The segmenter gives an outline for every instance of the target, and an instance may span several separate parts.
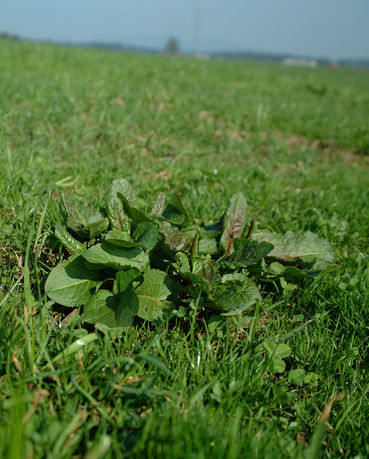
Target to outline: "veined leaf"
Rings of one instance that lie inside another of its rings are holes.
[[[223,316],[240,315],[261,300],[259,288],[247,275],[247,271],[260,281],[271,282],[278,277],[283,288],[292,288],[286,281],[316,274],[327,264],[334,260],[333,250],[328,242],[309,232],[287,232],[284,236],[268,232],[253,232],[254,226],[252,222],[249,232],[245,231],[247,203],[243,193],[236,193],[231,199],[226,213],[219,221],[204,228],[199,220],[192,224],[180,198],[175,194],[166,204],[164,194],[160,194],[150,214],[136,208],[132,189],[127,181],[122,179],[113,182],[107,203],[107,212],[110,222],[110,231],[103,211],[86,208],[73,208],[66,202],[70,227],[78,238],[90,241],[87,248],[75,239],[60,225],[56,225],[56,235],[69,250],[76,254],[53,269],[46,282],[46,292],[52,300],[67,306],[84,306],[83,319],[106,331],[110,328],[119,334],[120,327],[131,325],[135,316],[151,321],[161,319],[167,311],[175,309],[171,301],[176,302],[177,318],[186,315],[178,301],[190,301],[201,296],[205,306],[213,309]],[[274,371],[283,371],[285,363],[278,353],[272,357]]]
[[[57,222],[55,226],[55,235],[58,240],[73,254],[76,254],[85,250],[86,250],[85,246],[77,240],[58,222]]]
[[[148,249],[152,249],[157,243],[159,234],[159,230],[157,225],[149,222],[143,222],[138,224],[134,231],[133,238],[135,242]]]
[[[204,229],[209,236],[214,237],[218,235],[222,234],[224,226],[225,215],[222,215],[220,219],[216,222],[205,226]]]
[[[218,283],[219,285],[220,279],[220,272],[218,267],[215,263],[208,259],[203,259],[193,263],[193,273],[204,278],[209,284],[211,288],[215,288]]]
[[[81,239],[90,240],[106,231],[109,225],[109,220],[103,216],[101,212],[94,208],[78,206],[74,207],[69,205],[67,209],[69,214],[67,222],[68,228]]]
[[[59,304],[70,307],[76,307],[85,304],[89,301],[99,278],[97,273],[86,269],[83,257],[78,254],[58,264],[50,273],[45,284],[45,292],[50,299]]]
[[[175,262],[176,260],[177,251],[171,247],[165,242],[165,238],[163,234],[159,233],[158,242],[154,248],[150,252],[150,259],[153,266],[161,268],[166,269],[168,265],[168,261],[171,262]]]
[[[114,294],[118,294],[123,292],[131,285],[133,281],[137,280],[142,274],[141,272],[134,268],[133,268],[123,271],[119,271],[116,273],[115,280],[113,287],[113,292]]]
[[[211,295],[211,303],[208,305],[213,309],[226,313],[235,313],[239,314],[248,308],[252,307],[257,302],[261,301],[261,297],[259,289],[252,280],[241,274],[234,274],[223,276],[222,282]]]
[[[90,300],[84,307],[83,313],[81,317],[83,321],[89,323],[94,324],[99,322],[112,328],[116,326],[115,313],[117,305],[117,299],[113,296],[111,291],[103,289],[99,290],[92,296]]]
[[[119,179],[115,179],[112,183],[109,194],[117,196],[118,194],[119,193],[125,197],[130,204],[134,206],[136,203],[136,198],[133,189],[129,183],[126,179],[121,178]]]
[[[131,204],[129,201],[122,193],[118,192],[117,194],[119,198],[122,203],[125,214],[137,224],[144,222],[148,222],[155,223],[154,219],[150,216],[144,212],[143,212]]]
[[[165,238],[165,243],[172,248],[178,250],[176,251],[181,251],[190,247],[192,242],[192,238],[187,234],[179,230],[175,227],[170,224],[171,223],[164,221],[158,221],[159,227],[159,231]]]
[[[258,262],[263,258],[270,253],[273,248],[272,244],[268,242],[264,242],[251,241],[247,239],[241,239],[237,238],[233,240],[234,248],[234,252],[222,259],[221,263],[229,268],[233,268],[234,269],[242,267],[246,267],[250,265],[254,264]]]
[[[167,220],[174,224],[179,225],[187,224],[192,221],[183,205],[181,198],[177,194],[173,194],[170,199],[163,213],[163,217]]]
[[[117,179],[113,181],[110,189],[108,198],[107,205],[108,214],[110,222],[112,228],[130,234],[130,221],[127,215],[125,214],[122,202],[118,195],[118,192],[125,197],[129,203],[133,205],[135,201],[134,194],[132,189],[129,183],[124,179]]]
[[[174,268],[175,268],[177,272],[184,273],[182,274],[191,272],[191,268],[190,263],[188,257],[185,253],[179,251],[176,255],[176,261],[174,264]]]
[[[123,206],[118,198],[114,197],[114,198],[109,199],[108,206],[107,205],[108,211],[109,219],[111,227],[112,228],[122,232],[122,233],[129,234],[130,230],[130,220],[123,210]]]
[[[236,272],[232,273],[224,274],[221,279],[221,283],[223,284],[234,283],[238,283],[243,284],[247,278],[248,277],[243,274],[238,272]]]
[[[138,311],[137,315],[141,318],[149,321],[153,321],[163,316],[163,311],[167,306],[165,301],[171,293],[170,287],[171,280],[165,272],[159,270],[153,269],[144,273],[144,281],[136,290],[139,302]]]
[[[204,238],[206,239],[200,239],[199,244],[199,252],[200,254],[209,255],[215,255],[217,252],[217,247],[216,242],[214,239],[210,239]]]
[[[118,246],[130,248],[131,247],[140,247],[138,243],[133,242],[131,237],[129,233],[120,231],[116,229],[113,229],[107,233],[105,237],[105,241]]]
[[[153,214],[154,214],[161,216],[164,210],[166,196],[165,195],[162,191],[158,196],[151,212]]]
[[[208,259],[196,259],[192,264],[192,268],[191,268],[187,255],[181,252],[177,253],[177,261],[174,265],[175,268],[185,284],[190,284],[185,288],[191,295],[196,296],[202,291],[208,295],[212,289],[216,287],[220,280],[220,273],[216,264]]]
[[[182,274],[182,278],[190,284],[185,287],[185,290],[195,299],[201,292],[209,296],[211,290],[211,286],[205,277],[200,274],[188,272]]]
[[[287,261],[293,259],[298,258],[305,262],[311,262],[317,259],[322,261],[321,266],[333,262],[335,257],[333,249],[328,241],[319,237],[318,235],[308,231],[306,232],[301,231],[295,232],[289,231],[282,235],[266,231],[260,231],[253,234],[253,239],[259,241],[264,241],[273,244],[274,248],[268,255],[268,256],[282,259]]]
[[[159,227],[159,232],[165,236],[166,242],[169,246],[178,250],[182,250],[185,248],[189,247],[192,241],[189,236],[179,231],[178,229],[171,225],[171,223],[157,216],[153,215],[150,216],[136,208],[130,205],[126,198],[119,193],[118,195],[122,202],[126,213],[137,225],[141,223],[148,223],[157,224]]]
[[[138,297],[131,284],[123,293],[118,293],[118,304],[115,317],[116,321],[116,325],[124,327],[132,325],[135,316],[137,315],[139,302]]]
[[[200,254],[211,255],[216,254],[218,250],[217,245],[215,238],[216,233],[206,231],[203,227],[196,225],[191,225],[183,228],[182,231],[183,233],[190,236],[193,240],[197,233],[199,239],[198,244],[198,251]]]
[[[85,305],[82,320],[85,322],[93,324],[100,323],[111,328],[131,326],[138,309],[138,298],[131,285],[123,292],[113,296],[109,290],[100,290],[93,295],[89,303]]]
[[[237,194],[233,195],[231,199],[225,216],[224,223],[224,229],[221,237],[220,244],[223,249],[224,249],[226,254],[229,254],[233,252],[233,248],[232,239],[241,237],[246,223],[246,215],[247,205],[245,197],[242,192]]]
[[[110,267],[118,270],[131,267],[136,268],[141,271],[143,271],[149,267],[149,259],[142,249],[134,247],[130,248],[122,247],[107,242],[103,242],[92,246],[86,251],[82,255],[86,261],[87,261],[97,269],[102,269],[105,267]]]

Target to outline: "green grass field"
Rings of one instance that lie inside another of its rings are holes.
[[[206,458],[267,457],[368,457],[369,399],[368,365],[369,331],[369,264],[368,260],[369,196],[369,71],[322,68],[314,69],[288,68],[274,64],[138,55],[5,41],[1,40],[0,53],[0,456],[9,458],[130,457]],[[66,313],[43,297],[43,283],[51,267],[58,263],[60,252],[52,252],[47,242],[57,215],[61,192],[74,204],[100,205],[113,178],[128,178],[145,207],[150,208],[158,191],[177,191],[192,214],[204,223],[218,220],[232,194],[241,190],[247,198],[249,215],[260,227],[277,231],[310,230],[331,241],[338,261],[317,279],[286,290],[277,285],[257,314],[215,322],[203,319],[191,307],[185,318],[156,326],[139,322],[117,339],[98,331],[99,339],[61,361],[56,355],[87,333],[77,319],[61,323]],[[255,349],[265,338],[288,344],[292,350],[284,374],[269,373],[267,357]],[[315,375],[315,383],[296,385],[288,380],[289,369],[302,369]],[[30,291],[37,301],[32,304]]]

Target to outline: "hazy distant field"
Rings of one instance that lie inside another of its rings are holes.
[[[369,427],[368,380],[369,283],[368,242],[369,214],[369,74],[368,70],[319,68],[315,69],[289,68],[274,64],[138,55],[4,41],[0,41],[0,351],[0,456],[11,457],[87,457],[300,457],[319,457],[307,449],[322,409],[337,394],[343,399],[334,403],[321,454],[325,457],[368,457],[367,431]],[[144,206],[150,207],[158,191],[176,190],[195,217],[208,223],[220,217],[232,193],[244,191],[251,215],[260,227],[282,232],[289,230],[311,230],[330,240],[337,253],[337,264],[316,281],[293,291],[286,290],[275,307],[261,311],[254,343],[247,340],[252,317],[244,319],[241,329],[226,320],[217,328],[206,331],[198,322],[169,324],[156,328],[139,325],[115,342],[102,335],[86,353],[54,365],[50,360],[83,333],[78,321],[63,329],[58,326],[60,315],[41,295],[47,269],[58,261],[59,253],[50,253],[45,238],[51,230],[61,193],[67,194],[72,203],[100,204],[110,183],[116,177],[125,177],[133,184]],[[301,368],[318,375],[318,385],[293,386],[285,378],[266,375],[261,357],[256,359],[255,346],[268,337],[287,343],[292,350],[288,368]],[[23,277],[26,245],[35,214],[35,231],[48,198],[49,202],[39,240],[30,240],[31,254],[43,240],[43,254],[37,265],[39,283],[35,279],[33,255],[30,262],[32,289],[42,297],[32,311],[24,308]],[[134,358],[139,347],[165,362],[175,377],[162,373],[154,366]],[[116,387],[123,377],[130,383]]]

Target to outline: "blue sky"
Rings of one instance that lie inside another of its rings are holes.
[[[124,44],[162,48],[170,35],[178,38],[182,49],[190,51],[198,47],[200,51],[231,50],[243,50],[281,52],[336,58],[349,57],[369,57],[369,0],[94,0],[0,0],[0,31],[16,33],[26,38],[76,42],[90,41],[119,42]],[[198,28],[198,39],[194,38]]]

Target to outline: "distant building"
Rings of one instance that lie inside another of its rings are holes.
[[[283,65],[290,66],[307,67],[311,68],[315,68],[319,65],[318,64],[317,60],[311,60],[299,58],[286,58],[282,61]]]

